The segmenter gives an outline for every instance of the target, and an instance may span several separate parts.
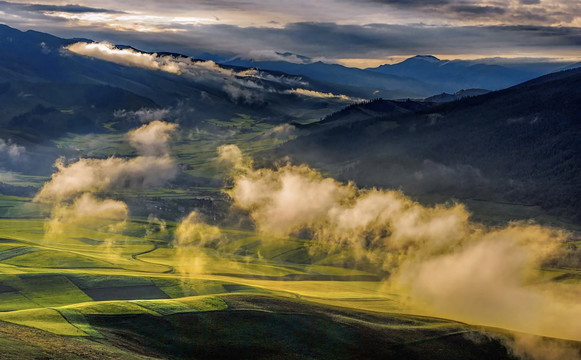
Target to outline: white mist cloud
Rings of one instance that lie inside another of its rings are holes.
[[[7,156],[10,160],[15,161],[20,160],[26,151],[26,147],[15,144],[10,140],[7,141],[3,139],[0,139],[0,154],[4,154],[4,156]]]
[[[118,49],[112,44],[104,42],[98,43],[91,43],[79,42],[67,46],[66,49],[78,55],[88,56],[122,65],[139,67],[151,70],[157,70],[177,74],[181,73],[180,67],[178,62],[174,61],[172,57],[168,56],[158,56],[155,54],[142,53],[131,49]]]
[[[273,50],[251,50],[246,57],[254,61],[281,61],[293,63],[298,64],[303,64],[313,62],[307,58],[300,57],[294,54],[283,54]]]
[[[300,88],[294,88],[296,89],[286,90],[285,93],[290,94],[298,95],[300,96],[318,98],[335,99],[348,102],[355,102],[360,101],[363,99],[354,98],[341,94],[326,93],[317,91]]]
[[[237,103],[241,102],[250,104],[255,103],[260,103],[264,101],[264,94],[259,91],[255,91],[256,88],[252,89],[243,87],[231,82],[225,82],[223,86],[222,85],[222,90],[229,96],[231,100]]]
[[[273,50],[252,50],[244,55],[242,54],[236,58],[239,58],[251,60],[256,62],[273,61],[282,61],[290,63],[299,64],[308,64],[318,62],[324,62],[328,64],[332,64],[337,62],[336,60],[324,57],[317,57],[313,58],[302,56],[295,54],[287,52],[281,52]]]
[[[244,75],[237,76],[236,72],[232,70],[224,68],[211,61],[194,61],[189,58],[179,58],[171,56],[160,56],[155,53],[152,54],[144,53],[131,49],[120,49],[109,43],[91,43],[79,42],[66,47],[67,50],[79,55],[88,56],[107,61],[127,66],[139,67],[144,69],[161,71],[184,76],[203,82],[206,81],[222,84],[222,89],[230,96],[232,100],[237,101],[241,99],[247,102],[255,101],[261,95],[255,94],[253,90],[264,90],[261,86],[254,82],[244,80]]]
[[[71,204],[61,203],[56,205],[52,210],[51,217],[46,224],[46,230],[49,234],[60,233],[69,226],[87,227],[98,230],[115,231],[122,228],[127,220],[129,211],[127,206],[124,202],[110,199],[101,200],[96,198],[91,193],[84,193],[73,201]]]
[[[296,135],[297,131],[296,127],[290,124],[283,124],[275,127],[270,130],[266,131],[263,136],[266,137],[281,139],[288,139]]]
[[[214,226],[208,225],[202,221],[199,212],[193,211],[181,221],[175,232],[176,245],[181,246],[186,246],[190,245],[194,246],[205,246],[221,237],[221,232],[219,228]]]
[[[520,358],[527,359],[531,358],[535,360],[550,360],[563,359],[576,360],[581,359],[579,348],[569,343],[565,343],[556,339],[551,339],[525,334],[515,334],[513,340],[502,339],[500,340],[505,342],[513,354]]]
[[[51,180],[44,185],[36,196],[34,200],[46,202],[58,202],[70,200],[84,193],[99,193],[113,188],[128,187],[158,186],[174,178],[177,173],[177,166],[174,159],[169,155],[169,141],[177,125],[159,121],[155,121],[129,132],[127,136],[131,145],[135,147],[142,155],[134,158],[126,159],[112,157],[105,159],[81,159],[71,164],[66,165],[63,159],[59,159],[55,164],[58,171],[51,176]]]
[[[543,291],[527,285],[543,261],[557,251],[562,235],[539,226],[523,225],[512,225],[505,229],[487,230],[483,235],[475,237],[461,247],[437,256],[420,261],[414,260],[406,260],[391,280],[395,288],[403,289],[409,296],[409,301],[417,307],[444,317],[459,319],[473,323],[490,325],[539,335],[576,340],[581,340],[581,322],[567,319],[581,319],[581,304],[565,301],[556,293]]]
[[[148,237],[155,233],[162,234],[163,234],[167,233],[167,224],[165,220],[160,219],[152,214],[151,213],[148,217],[148,225],[146,229],[146,237]]]
[[[118,231],[123,229],[129,214],[128,206],[124,202],[112,199],[100,199],[94,196],[116,188],[136,188],[160,185],[176,176],[177,168],[175,161],[169,154],[169,141],[177,125],[156,121],[131,131],[127,135],[130,142],[142,155],[129,159],[112,157],[105,159],[81,159],[67,166],[61,158],[56,163],[57,170],[37,194],[34,200],[52,205],[51,217],[45,223],[47,237],[54,241],[59,241],[58,235],[73,227],[83,227],[103,231]],[[113,250],[112,243],[108,240],[104,250],[110,254]],[[160,229],[166,225],[159,225]]]
[[[179,265],[178,269],[183,275],[190,276],[203,272],[206,261],[200,248],[204,247],[221,238],[222,234],[219,228],[205,223],[198,212],[193,211],[180,222],[175,232],[175,240],[173,245],[176,250],[176,257]]]
[[[52,175],[51,181],[45,184],[35,198],[38,201],[45,201],[50,202],[64,200],[73,198],[80,194],[87,192],[96,193],[118,187],[129,187],[158,186],[175,177],[177,169],[174,159],[169,156],[154,157],[150,156],[142,156],[126,160],[120,158],[96,159],[81,159],[74,163],[66,165],[61,158],[55,165],[58,171]]]
[[[79,42],[66,47],[67,50],[78,55],[87,56],[127,66],[132,66],[146,69],[166,72],[186,77],[199,82],[209,82],[219,86],[234,102],[257,103],[263,102],[265,94],[274,93],[292,94],[310,97],[333,99],[344,101],[358,101],[344,95],[337,95],[329,93],[322,93],[300,88],[309,84],[300,77],[276,76],[267,72],[252,69],[239,71],[223,67],[210,60],[206,61],[195,61],[189,58],[181,58],[170,56],[161,56],[156,53],[144,53],[131,49],[120,49],[109,43],[91,43]],[[273,83],[296,88],[289,90],[278,90]]]
[[[219,149],[222,159],[234,164],[233,187],[228,193],[237,207],[248,211],[260,232],[277,236],[288,235],[307,228],[313,235],[314,251],[343,252],[348,248],[351,258],[376,266],[390,273],[385,283],[388,289],[399,294],[416,312],[545,336],[581,341],[581,304],[562,295],[570,288],[555,288],[549,285],[540,289],[534,285],[538,270],[544,262],[567,251],[563,245],[568,236],[564,232],[535,225],[515,223],[503,228],[489,228],[470,221],[468,212],[460,203],[444,206],[424,207],[397,191],[357,189],[353,184],[343,184],[326,177],[304,165],[298,166],[287,165],[273,169],[254,169],[234,145]]]
[[[154,121],[128,132],[127,137],[131,146],[135,148],[142,156],[165,156],[169,154],[169,141],[177,128],[177,124],[175,124],[154,120]]]
[[[248,158],[244,157],[242,152],[238,146],[231,144],[229,145],[223,145],[218,148],[219,160],[230,166],[237,172],[245,172],[252,167],[252,160]]]
[[[158,120],[162,121],[167,119],[171,113],[171,109],[152,109],[145,108],[135,111],[128,111],[123,109],[114,111],[114,118],[126,118],[131,120],[136,119],[143,123],[149,123],[153,121]]]
[[[240,77],[253,78],[264,80],[290,86],[307,86],[310,84],[304,80],[299,76],[294,76],[282,75],[276,76],[270,73],[256,69],[246,69],[235,74]]]
[[[156,70],[181,75],[187,75],[198,78],[202,81],[204,77],[216,76],[229,77],[235,76],[236,72],[218,65],[213,61],[195,61],[189,58],[180,58],[168,55],[166,56],[161,56],[156,53],[145,53],[131,49],[119,49],[115,45],[105,42],[95,43],[78,42],[66,47],[67,50],[78,55],[86,56],[127,66],[139,67],[150,70]]]

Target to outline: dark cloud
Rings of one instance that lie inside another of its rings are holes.
[[[573,50],[581,45],[581,28],[532,26],[457,26],[397,25],[376,24],[358,25],[341,25],[330,23],[301,22],[288,24],[283,27],[240,27],[232,25],[198,25],[182,33],[154,34],[104,32],[100,29],[94,29],[95,33],[70,31],[67,35],[71,37],[80,36],[117,43],[129,43],[136,47],[149,51],[161,51],[169,49],[191,55],[209,52],[231,55],[246,54],[251,50],[271,50],[305,55],[314,58],[318,57],[335,58],[385,58],[390,56],[418,54],[480,54],[484,57],[501,54],[518,54],[523,51],[549,54],[566,49]]]
[[[97,2],[86,1],[81,5],[40,5],[44,0],[29,4],[21,0],[18,4],[0,0],[0,10],[9,15],[2,21],[19,28],[45,31],[63,37],[82,37],[122,44],[129,44],[147,51],[173,51],[195,56],[207,52],[225,55],[245,55],[252,51],[290,52],[316,58],[363,58],[367,59],[418,54],[480,55],[484,57],[508,54],[515,56],[546,54],[550,57],[572,56],[581,42],[581,28],[565,25],[575,24],[580,15],[580,5],[566,0],[543,0],[541,7],[538,0],[497,0],[491,1],[457,0],[319,0],[316,7],[306,0],[297,0],[292,6],[282,1],[234,0],[166,0],[162,3],[154,1],[127,0],[122,3],[104,0],[94,7],[86,6]],[[137,9],[144,14],[159,15],[159,19],[150,24],[131,13],[136,18],[115,23],[115,11],[108,8],[124,10]],[[191,23],[177,21],[174,16],[183,12],[183,16],[222,17],[232,23],[214,22]],[[76,13],[109,13],[106,21],[76,15]],[[274,15],[288,13],[288,19],[308,19],[285,24],[285,18]],[[145,32],[132,31],[133,27],[143,25],[153,29]],[[65,16],[47,16],[51,12],[73,13],[69,18]],[[384,24],[382,14],[400,24]],[[352,14],[354,19],[345,25],[345,14]],[[375,21],[383,23],[366,24],[362,21]],[[216,11],[204,13],[208,8]],[[236,23],[238,15],[243,19]],[[307,14],[307,8],[314,14]],[[316,21],[307,20],[316,17]]]
[[[121,14],[126,12],[114,10],[99,8],[95,8],[73,4],[61,5],[54,5],[32,4],[16,4],[22,6],[23,10],[43,12],[54,12],[77,13],[100,13]]]
[[[96,8],[78,5],[74,4],[60,5],[32,4],[7,2],[5,1],[0,1],[0,7],[3,11],[18,12],[39,12],[37,13],[49,12],[80,13],[99,13],[120,14],[125,13],[122,11],[112,10],[110,9]]]
[[[356,25],[339,25],[331,23],[292,23],[281,29],[249,28],[237,28],[223,27],[218,30],[226,36],[235,36],[236,32],[241,37],[265,39],[271,47],[283,46],[292,51],[298,50],[311,56],[355,57],[361,54],[376,55],[422,53],[464,53],[468,50],[486,52],[503,48],[528,47],[550,48],[558,46],[571,47],[578,46],[581,39],[581,28],[526,26],[467,26],[459,27],[437,26],[372,24],[362,26]],[[301,39],[300,43],[295,41]]]
[[[189,12],[201,10],[212,10],[219,11],[223,10],[246,11],[258,11],[266,5],[259,1],[233,0],[165,0],[161,1],[157,0],[126,0],[122,1],[108,0],[101,0],[102,6],[108,6],[130,10],[134,10],[152,12],[156,12],[156,14],[161,14],[169,12],[173,14],[185,12]]]
[[[415,7],[438,6],[445,5],[456,2],[453,0],[368,0],[368,1],[380,4],[390,5],[394,5],[404,7]]]
[[[496,6],[483,6],[461,5],[457,5],[455,6],[451,6],[449,9],[454,12],[460,13],[464,15],[475,16],[482,16],[501,15],[506,13],[507,11],[505,8]]]
[[[542,7],[536,5],[541,5],[541,0],[520,0],[516,3],[509,0],[484,1],[476,0],[428,0],[424,1],[416,0],[362,0],[368,4],[375,4],[384,5],[393,9],[397,9],[415,13],[421,21],[426,17],[433,20],[439,20],[444,19],[477,22],[481,24],[492,23],[499,23],[507,25],[521,25],[525,24],[544,25],[560,25],[573,23],[575,19],[581,17],[579,2],[563,0],[545,0]],[[347,3],[352,0],[339,0]]]

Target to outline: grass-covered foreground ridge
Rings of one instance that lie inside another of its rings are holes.
[[[433,359],[466,359],[513,358],[514,354],[504,345],[513,336],[501,330],[494,330],[449,320],[410,314],[404,300],[384,289],[380,274],[369,271],[346,268],[340,254],[316,257],[309,253],[309,240],[300,238],[269,238],[250,231],[221,229],[221,241],[193,248],[185,252],[173,245],[177,224],[169,222],[155,227],[151,219],[131,218],[121,231],[70,225],[58,233],[48,233],[43,207],[25,198],[3,197],[0,229],[0,355],[8,359],[85,359],[288,358],[423,358],[428,352]],[[546,269],[544,276],[548,282],[577,283],[581,275],[577,269]]]

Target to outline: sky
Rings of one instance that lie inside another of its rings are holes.
[[[206,52],[231,57],[238,56],[260,60],[277,60],[281,53],[288,52],[327,62],[336,62],[350,66],[365,67],[396,62],[417,54],[430,54],[446,59],[469,59],[502,57],[515,58],[544,58],[581,61],[581,0],[370,0],[196,0],[89,0],[76,2],[48,0],[18,1],[0,1],[0,22],[22,30],[30,29],[47,32],[63,37],[79,37],[130,45],[146,51],[173,51],[195,56]]]

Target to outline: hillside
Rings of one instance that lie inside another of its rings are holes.
[[[363,354],[366,358],[402,357],[422,360],[428,352],[432,359],[466,358],[479,359],[515,359],[506,347],[513,335],[501,330],[432,317],[408,314],[406,304],[395,295],[381,291],[382,283],[378,275],[333,264],[339,260],[334,254],[309,256],[310,241],[297,238],[273,239],[254,232],[223,228],[221,242],[204,246],[182,247],[172,241],[180,224],[169,222],[161,227],[144,218],[131,218],[121,232],[92,228],[86,224],[66,224],[66,231],[56,234],[47,233],[43,207],[24,198],[0,197],[0,343],[0,357],[12,359],[186,359],[247,358],[262,359],[281,358],[314,359],[353,359]],[[191,274],[192,258],[202,259],[203,267]],[[568,273],[546,273],[557,282]],[[567,342],[574,347],[578,342]]]
[[[482,89],[464,89],[452,94],[444,93],[436,95],[431,96],[425,99],[425,101],[430,102],[442,103],[454,101],[462,99],[462,98],[482,95],[491,91]]]
[[[340,175],[343,179],[354,179],[359,185],[399,188],[418,194],[438,193],[463,198],[474,198],[541,206],[554,212],[579,220],[581,215],[578,199],[581,195],[578,185],[581,181],[581,143],[581,91],[578,85],[581,80],[581,70],[577,69],[548,75],[507,89],[428,108],[406,114],[398,113],[381,116],[374,114],[366,119],[361,117],[337,127],[322,123],[312,126],[304,135],[282,146],[280,153],[292,153],[296,161],[306,161]],[[362,113],[369,104],[347,108],[333,117],[333,123],[339,124],[346,119],[351,119],[354,112]],[[391,104],[381,100],[377,104]]]
[[[20,116],[29,117],[28,113],[40,105],[61,111],[70,109],[73,102],[78,109],[76,113],[91,118],[80,122],[101,122],[92,115],[95,111],[91,106],[103,106],[106,99],[108,108],[99,110],[108,112],[111,119],[115,110],[134,110],[138,108],[179,108],[183,112],[195,110],[198,121],[209,119],[229,120],[235,113],[244,113],[266,121],[277,123],[295,120],[306,120],[319,117],[325,112],[338,109],[352,101],[345,94],[358,97],[365,94],[355,87],[346,87],[277,72],[258,71],[246,68],[219,65],[173,53],[145,53],[127,46],[115,47],[109,44],[97,44],[85,39],[65,39],[34,31],[24,32],[2,25],[0,29],[0,75],[4,109],[1,121],[9,117]],[[79,93],[89,94],[96,99],[79,99]],[[76,53],[66,47],[78,43]],[[57,125],[51,131],[55,133],[62,129]],[[147,60],[141,63],[134,60],[139,57]],[[88,86],[101,86],[91,90]],[[31,84],[41,84],[37,89]],[[15,92],[20,85],[21,91]],[[8,91],[12,85],[12,94]]]

